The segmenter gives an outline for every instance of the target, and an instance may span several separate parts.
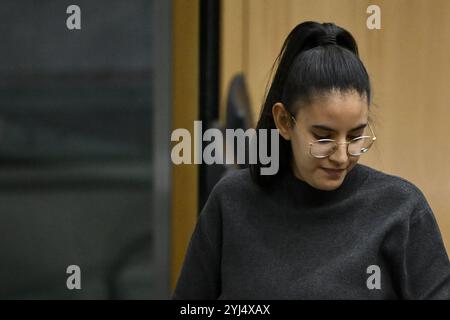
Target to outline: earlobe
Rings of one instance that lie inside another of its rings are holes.
[[[278,128],[277,129],[281,137],[283,137],[285,140],[290,141],[290,137],[289,133],[288,133],[285,131],[283,131]]]
[[[289,141],[290,139],[290,118],[284,106],[281,102],[278,102],[273,105],[272,110],[272,114],[274,121],[279,133],[284,139]]]

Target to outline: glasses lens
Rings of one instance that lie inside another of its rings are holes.
[[[357,156],[367,152],[370,148],[374,140],[370,137],[363,136],[365,137],[360,137],[353,140],[351,142],[348,147],[348,153],[351,155]]]
[[[312,156],[319,158],[326,157],[330,155],[335,151],[337,146],[334,141],[324,140],[321,140],[314,142],[311,147],[311,152]]]

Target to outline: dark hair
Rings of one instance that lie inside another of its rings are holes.
[[[297,110],[293,110],[294,106],[303,105],[308,105],[314,97],[335,90],[342,92],[355,91],[366,98],[370,106],[371,94],[369,76],[363,64],[359,58],[358,49],[355,39],[348,31],[332,23],[321,23],[309,21],[297,25],[289,34],[285,41],[272,69],[277,65],[277,69],[264,101],[256,128],[258,144],[267,143],[268,152],[273,152],[270,148],[270,143],[260,141],[259,129],[277,129],[272,114],[272,108],[275,103],[282,102],[289,112],[294,115]],[[292,153],[290,142],[281,137],[279,144],[279,169],[276,175],[261,175],[260,171],[263,166],[259,161],[255,164],[250,165],[251,178],[261,186],[268,186],[279,176],[289,169]]]

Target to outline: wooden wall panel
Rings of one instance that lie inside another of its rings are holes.
[[[246,34],[245,34],[248,28],[244,28],[244,11],[243,6],[244,2],[241,0],[227,0],[225,1],[221,1],[221,20],[227,22],[227,28],[221,28],[221,36],[220,49],[221,53],[227,52],[220,55],[220,65],[221,79],[231,79],[235,74],[244,70],[243,60],[244,56],[248,56],[242,51],[247,47],[243,45],[247,42]],[[229,81],[220,81],[219,91],[220,101],[220,119],[224,120],[225,116],[226,93],[228,89]]]
[[[199,0],[173,0],[173,106],[172,110],[173,130],[177,128],[187,128],[193,137],[193,121],[198,120],[199,78]],[[171,259],[171,288],[175,287],[184,258],[188,243],[197,220],[198,206],[198,165],[172,165],[172,206]]]

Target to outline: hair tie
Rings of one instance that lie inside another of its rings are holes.
[[[326,34],[326,35],[320,38],[319,41],[319,45],[335,45],[337,44],[336,40],[336,36],[332,34]]]

